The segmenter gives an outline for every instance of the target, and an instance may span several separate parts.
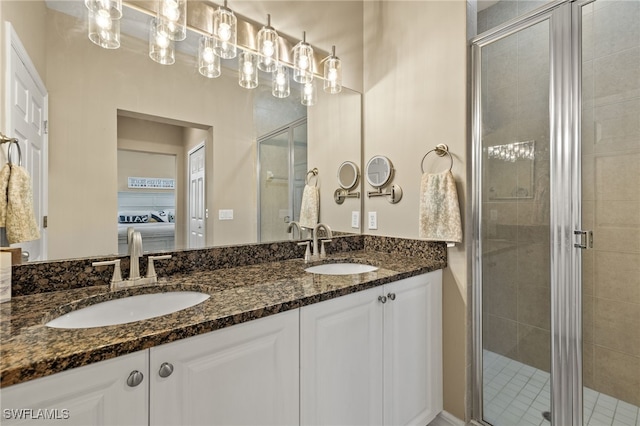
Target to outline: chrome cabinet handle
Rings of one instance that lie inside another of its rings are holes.
[[[394,293],[388,293],[387,297],[392,301],[394,301],[396,298],[396,294]]]
[[[378,297],[378,299],[382,304],[383,302],[383,304],[387,302],[387,297],[382,295]]]
[[[173,373],[174,369],[173,365],[167,362],[165,362],[161,364],[159,371],[159,376],[163,378],[169,377],[172,373]]]
[[[142,372],[138,371],[139,370],[133,370],[128,377],[126,382],[129,387],[135,387],[142,383],[144,377]]]

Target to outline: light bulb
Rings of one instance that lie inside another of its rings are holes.
[[[167,34],[163,32],[159,32],[156,37],[156,43],[160,48],[164,50],[168,47],[170,43],[170,39]]]
[[[303,69],[301,70],[306,70],[309,66],[309,58],[305,55],[301,55],[299,58],[299,68]]]
[[[313,94],[313,87],[312,83],[306,83],[304,86],[304,94],[307,96],[309,96]]]
[[[207,63],[213,63],[214,59],[214,52],[212,48],[210,47],[206,47],[203,52],[202,56],[204,61]]]
[[[337,71],[335,68],[331,68],[329,71],[328,76],[328,80],[334,82],[336,81],[337,77]]]
[[[165,0],[164,2],[163,15],[169,20],[174,22],[178,20],[180,16],[180,12],[178,8],[178,2],[174,0]]]
[[[110,30],[112,26],[112,21],[109,13],[107,10],[101,9],[97,14],[95,20],[96,24],[102,29],[106,30]]]
[[[219,27],[218,33],[218,37],[225,42],[229,40],[231,36],[230,25],[226,23],[221,23]]]
[[[252,63],[249,61],[245,61],[243,65],[243,73],[248,76],[253,74],[254,71]]]
[[[262,54],[270,58],[274,53],[274,51],[275,51],[273,42],[269,40],[265,40],[263,46]]]
[[[276,76],[276,82],[279,86],[283,86],[284,85],[286,81],[284,73],[280,72],[278,72]]]

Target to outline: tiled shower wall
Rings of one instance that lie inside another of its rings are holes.
[[[582,112],[583,228],[594,230],[594,249],[583,252],[583,294],[584,386],[640,406],[640,232],[640,24],[640,0],[608,1],[597,0],[583,9],[583,107]],[[484,344],[487,349],[549,372],[550,348],[549,241],[547,194],[537,194],[535,190],[538,179],[548,179],[548,81],[540,80],[548,77],[547,47],[548,43],[548,27],[540,27],[500,41],[483,52],[483,92],[487,94],[483,100],[484,146],[535,139],[534,198],[484,200],[483,213],[485,234],[484,285]],[[531,6],[531,2],[504,1],[478,13],[479,32],[519,15]],[[504,179],[518,182],[518,171],[503,171]]]
[[[640,0],[603,2],[599,0],[583,8],[582,158],[583,172],[583,228],[594,230],[594,249],[583,253],[583,289],[584,385],[635,405],[640,405],[640,58]]]

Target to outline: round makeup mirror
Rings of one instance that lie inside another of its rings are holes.
[[[359,170],[357,165],[353,162],[349,161],[345,161],[339,166],[337,175],[339,184],[341,188],[348,191],[351,190],[357,186],[359,179]]]
[[[366,179],[370,185],[376,188],[382,188],[391,180],[393,173],[393,166],[390,160],[384,156],[373,156],[366,165]]]

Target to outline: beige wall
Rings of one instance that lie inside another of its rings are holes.
[[[420,161],[425,153],[439,143],[447,143],[455,160],[453,170],[458,186],[458,194],[464,218],[466,191],[466,80],[466,1],[416,1],[365,2],[364,105],[364,163],[374,155],[387,155],[394,164],[396,171],[394,182],[402,187],[404,195],[400,203],[393,205],[383,198],[365,198],[363,214],[376,210],[378,217],[378,230],[365,232],[374,234],[418,238],[419,189],[421,173]],[[464,244],[449,249],[449,266],[444,272],[443,302],[444,370],[444,408],[459,418],[465,418],[466,356],[466,311],[467,279],[466,250]],[[449,165],[446,160],[425,166],[426,171],[440,171]],[[373,189],[365,183],[365,191]]]

